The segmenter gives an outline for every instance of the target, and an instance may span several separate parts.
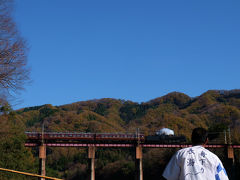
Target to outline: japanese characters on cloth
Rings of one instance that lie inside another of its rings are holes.
[[[226,172],[219,158],[214,154],[208,150],[201,146],[192,146],[194,147],[190,147],[182,149],[176,152],[175,154],[171,159],[163,173],[163,177],[164,177],[168,180],[228,180],[228,177]]]

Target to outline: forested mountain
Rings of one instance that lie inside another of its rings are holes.
[[[87,101],[82,101],[70,104],[59,106],[46,105],[24,108],[16,111],[12,111],[4,105],[1,107],[1,120],[2,134],[9,134],[1,137],[1,157],[7,157],[0,160],[1,167],[6,167],[21,170],[36,172],[37,168],[36,150],[23,147],[24,137],[24,131],[40,131],[44,122],[45,131],[72,132],[135,132],[137,127],[146,135],[151,134],[163,127],[167,127],[174,130],[176,134],[181,134],[186,136],[189,140],[192,129],[200,126],[206,128],[212,132],[222,132],[225,130],[231,129],[233,143],[240,143],[240,90],[223,91],[215,90],[210,90],[198,97],[193,98],[178,92],[173,92],[161,97],[143,103],[139,103],[124,100],[107,98]],[[86,170],[87,157],[85,149],[71,148],[48,148],[47,171],[48,175],[70,179],[85,179],[87,175]],[[115,149],[107,150],[99,149],[97,152],[97,174],[98,179],[133,179],[134,169],[134,158],[130,150],[122,149]],[[161,173],[167,161],[174,151],[154,149],[144,151],[144,176],[148,179],[159,179]],[[13,159],[13,152],[19,161],[6,164],[6,159]],[[16,176],[1,174],[2,179],[11,177],[14,179]],[[6,152],[6,147],[11,147],[11,151]],[[239,153],[237,150],[238,159],[235,163],[239,163]],[[219,154],[221,158],[221,152]]]

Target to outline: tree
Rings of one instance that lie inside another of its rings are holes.
[[[25,40],[22,38],[17,30],[16,25],[11,15],[12,8],[13,4],[13,0],[0,0],[0,93],[6,92],[9,93],[15,93],[22,89],[24,84],[29,80],[29,69],[27,66],[27,59],[26,55],[27,49]]]
[[[8,114],[11,110],[11,106],[6,102],[7,103],[2,104],[0,108],[0,115],[4,114],[4,115]]]

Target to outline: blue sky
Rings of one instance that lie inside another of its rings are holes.
[[[137,102],[145,102],[174,91],[182,92],[192,97],[198,96],[210,89],[223,89],[227,90],[240,88],[240,58],[240,1],[222,0],[203,0],[199,1],[187,0],[150,0],[146,1],[138,0],[50,0],[16,0],[14,14],[13,14],[22,35],[27,41],[29,46],[28,62],[31,69],[32,84],[27,85],[19,97],[23,101],[14,108],[34,106],[45,104],[60,105],[86,100],[104,98],[113,98],[129,100]]]

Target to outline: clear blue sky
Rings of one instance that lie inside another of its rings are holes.
[[[145,102],[174,91],[182,92],[192,97],[198,96],[210,89],[240,89],[240,0],[221,0],[141,0],[37,0],[16,0],[14,16],[21,34],[27,41],[30,47],[28,59],[31,69],[31,76],[32,82],[20,96],[23,101],[14,108],[34,106],[45,104],[60,105],[86,100],[104,98],[113,98],[129,100],[137,102]]]

